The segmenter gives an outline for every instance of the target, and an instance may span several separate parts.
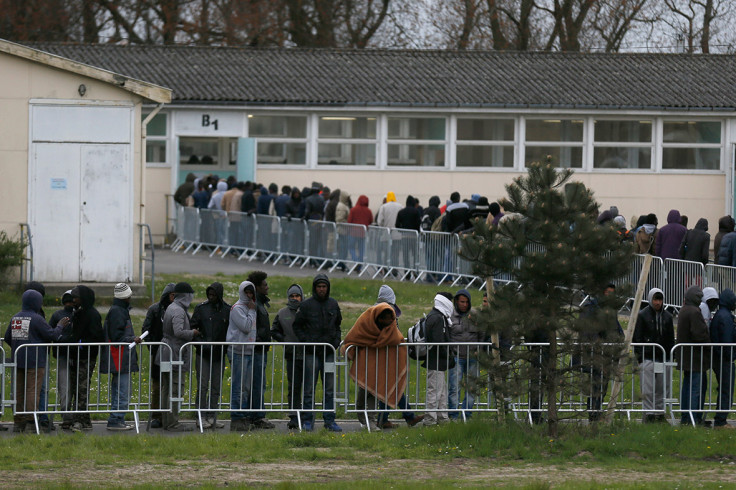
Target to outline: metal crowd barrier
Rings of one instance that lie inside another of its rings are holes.
[[[703,423],[706,412],[715,412],[714,424],[725,423],[729,414],[733,413],[734,363],[736,359],[736,344],[698,343],[700,344],[676,344],[671,351],[671,359],[677,363],[679,375],[673,379],[673,387],[679,388],[679,401],[673,404],[672,412],[681,414],[681,423],[689,423],[696,425]]]
[[[400,413],[408,424],[416,416],[412,410],[425,411],[425,421],[432,423],[451,418],[465,420],[477,412],[496,412],[491,394],[481,380],[488,377],[485,370],[481,370],[475,353],[481,350],[491,350],[492,343],[422,343],[428,350],[426,360],[417,361],[409,357],[409,350],[415,344],[403,343],[396,346],[369,348],[352,345],[345,348],[346,373],[344,377],[344,390],[347,395],[345,406],[346,413],[356,413],[361,424],[370,431],[381,425],[381,419],[387,420],[389,414]],[[462,348],[466,351],[464,358],[451,369],[446,368]],[[426,369],[427,365],[442,368],[433,370]],[[393,372],[395,377],[386,376],[386,372]],[[440,392],[448,395],[439,398]]]
[[[151,376],[154,359],[150,354],[151,347],[170,351],[169,346],[158,341],[133,346],[123,343],[83,343],[26,344],[18,347],[14,355],[13,376],[15,391],[14,415],[27,416],[26,423],[32,419],[38,434],[40,430],[38,416],[42,414],[61,414],[64,422],[71,425],[84,419],[89,420],[89,413],[133,413],[136,431],[139,432],[139,413],[166,412],[171,410],[171,405],[154,408],[155,402],[156,385],[160,386],[161,377]],[[42,383],[47,374],[47,406],[40,406]],[[122,393],[120,405],[113,406],[113,395]],[[171,363],[162,363],[160,371],[164,373],[171,370]],[[127,404],[125,400],[126,376],[129,376]],[[46,354],[46,364],[42,367],[39,357]],[[116,366],[107,369],[102,373],[102,366]]]
[[[727,288],[729,288],[736,291],[736,268],[728,266],[724,266],[713,264],[706,264],[705,269],[706,273],[707,285],[714,287],[720,292]]]
[[[344,403],[344,394],[338,391],[341,361],[336,356],[334,347],[325,343],[239,343],[217,342],[190,342],[183,345],[179,352],[179,359],[189,359],[189,370],[180,370],[178,378],[181,385],[180,396],[173,401],[180,404],[180,412],[193,412],[197,414],[199,429],[203,431],[203,419],[217,419],[217,412],[228,412],[231,418],[264,418],[268,412],[281,412],[289,415],[296,427],[302,428],[303,421],[312,419],[319,413],[326,414],[333,413],[339,404]],[[317,389],[316,371],[320,374],[321,387]]]
[[[672,259],[667,259],[664,261],[665,267],[665,274],[663,282],[663,286],[665,306],[674,308],[678,310],[684,303],[685,291],[692,286],[697,286],[701,288],[707,286],[705,271],[703,264],[699,262],[695,262]]]
[[[340,266],[349,274],[356,273],[374,278],[392,275],[401,279],[428,280],[439,284],[448,280],[454,286],[462,280],[467,288],[474,284],[483,289],[486,280],[475,275],[471,263],[459,255],[461,243],[459,235],[441,232],[425,232],[319,221],[281,218],[271,216],[182,207],[177,206],[177,239],[172,250],[196,253],[204,247],[211,255],[237,252],[240,259],[280,262],[285,259],[290,266],[311,264],[319,270],[328,267],[331,271]],[[685,290],[691,285],[705,286],[712,285],[721,290],[726,287],[736,288],[736,268],[709,264],[705,268],[701,263],[653,257],[646,287],[647,291],[655,287],[664,290],[666,306],[677,310],[682,305]],[[634,255],[629,273],[613,281],[618,285],[638,283],[645,255]],[[503,283],[514,282],[513,272],[494,277],[494,282]],[[526,254],[544,254],[544,248],[537,244],[528,244]]]

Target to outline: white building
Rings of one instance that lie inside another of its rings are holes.
[[[0,39],[0,170],[5,182],[0,196],[0,228],[10,236],[18,236],[21,224],[29,224],[33,240],[33,279],[49,282],[113,282],[138,280],[138,223],[145,223],[145,166],[141,149],[146,141],[140,125],[143,102],[161,104],[171,100],[170,90],[122,75],[5,41]]]
[[[664,225],[668,211],[675,207],[694,221],[705,216],[715,234],[718,218],[734,209],[733,161],[736,138],[736,57],[720,55],[517,53],[386,50],[268,49],[179,46],[43,45],[37,48],[173,88],[173,101],[149,123],[146,144],[147,174],[147,218],[160,238],[164,233],[166,200],[188,173],[232,175],[244,138],[257,138],[257,181],[306,187],[313,181],[369,197],[375,211],[387,191],[393,190],[401,201],[411,193],[425,204],[430,196],[439,195],[444,202],[455,189],[465,198],[476,192],[493,200],[505,195],[504,185],[525,171],[525,164],[551,155],[560,166],[576,169],[575,178],[590,186],[603,206],[616,205],[627,218],[655,211]]]

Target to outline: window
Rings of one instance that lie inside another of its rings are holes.
[[[318,165],[351,165],[355,166],[376,165],[376,117],[323,116],[319,118],[318,131]]]
[[[584,125],[582,120],[546,119],[526,119],[526,128],[525,162],[528,166],[532,162],[545,161],[549,155],[560,168],[582,168],[583,131]]]
[[[179,160],[181,169],[210,171],[214,172],[218,170],[232,170],[236,163],[237,155],[237,139],[233,138],[201,138],[181,137],[179,140]]]
[[[441,167],[445,165],[445,154],[446,122],[445,118],[388,117],[388,145],[387,150],[389,166],[416,166]]]
[[[595,120],[594,125],[594,146],[593,167],[600,169],[651,169],[652,141],[652,120]]]
[[[167,163],[166,149],[167,145],[167,113],[159,113],[152,118],[147,125],[146,130],[146,163]],[[143,121],[149,114],[142,114]]]
[[[514,119],[507,119],[457,118],[456,167],[514,167]]]
[[[259,164],[275,164],[302,165],[306,164],[307,118],[303,116],[250,115],[248,117],[248,126],[249,136],[258,138],[257,159]]]
[[[663,121],[663,132],[662,169],[668,169],[720,170],[721,148],[721,123],[717,121]]]

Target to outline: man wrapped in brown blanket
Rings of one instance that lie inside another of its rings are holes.
[[[362,313],[344,339],[342,350],[351,362],[350,375],[359,387],[356,402],[357,410],[375,410],[377,399],[395,409],[407,385],[407,349],[397,347],[405,340],[398,328],[393,307],[387,303],[379,303]],[[369,414],[367,420],[365,413],[358,415],[362,425],[367,426],[372,430],[378,430],[375,419],[376,413]]]

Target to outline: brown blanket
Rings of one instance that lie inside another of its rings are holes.
[[[404,340],[395,320],[390,326],[380,329],[375,320],[386,308],[393,312],[393,308],[387,303],[381,303],[366,310],[358,319],[344,339],[342,348],[343,354],[347,351],[348,357],[351,361],[350,376],[358,385],[363,388],[390,407],[395,408],[404,392],[407,384],[407,349],[398,347]]]

